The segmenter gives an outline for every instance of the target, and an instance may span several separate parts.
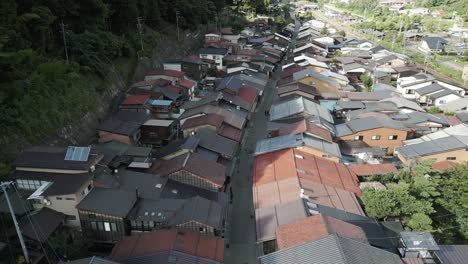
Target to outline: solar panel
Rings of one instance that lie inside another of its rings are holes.
[[[66,153],[65,160],[74,161],[87,161],[90,153],[90,147],[83,147],[69,146]]]

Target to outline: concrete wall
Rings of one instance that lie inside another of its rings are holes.
[[[386,155],[392,155],[394,151],[395,147],[403,146],[403,140],[407,139],[408,132],[406,131],[399,130],[387,128],[379,128],[375,129],[369,130],[359,132],[354,134],[341,137],[337,137],[337,140],[355,140],[355,136],[363,136],[362,141],[366,143],[372,147],[376,147],[387,148]],[[389,140],[388,137],[393,135],[397,135],[397,140]],[[372,140],[372,136],[376,135],[380,135],[380,140]]]

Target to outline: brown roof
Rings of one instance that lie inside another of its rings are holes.
[[[367,242],[366,236],[363,230],[359,227],[331,217],[324,216],[320,214],[299,220],[277,227],[276,234],[277,245],[279,250],[295,246],[299,244],[320,239],[325,237],[331,234],[335,234],[339,236],[354,239],[363,242]]]
[[[201,154],[195,153],[186,153],[188,154],[181,155],[169,160],[159,160],[153,163],[152,167],[148,169],[149,172],[155,174],[162,176],[169,176],[174,173],[179,171],[184,170],[203,178],[208,181],[221,187],[224,184],[225,178],[226,167],[223,165],[211,160],[204,158]]]
[[[304,133],[308,134],[311,136],[319,138],[329,142],[333,142],[332,136],[329,130],[326,129],[312,123],[306,121],[306,120],[302,120],[297,122],[289,124],[280,128],[279,131],[279,136],[284,135]]]
[[[361,195],[361,190],[359,189],[358,178],[349,168],[342,164],[318,157],[300,150],[294,149],[287,149],[256,156],[254,164],[255,169],[253,182],[255,186],[278,181],[294,177],[298,177],[308,179],[328,186],[353,192],[359,196]]]
[[[459,119],[455,116],[445,116],[445,118],[450,126],[454,126],[460,124],[462,124],[461,120]]]
[[[436,162],[431,165],[433,169],[441,171],[446,170],[450,168],[454,167],[458,165],[458,163],[450,161],[444,160],[446,161],[442,161]]]
[[[235,141],[239,142],[241,141],[242,131],[236,128],[226,124],[225,125],[224,123],[219,131],[219,135],[220,135],[229,139],[235,140]]]
[[[216,114],[207,114],[205,115],[204,115],[188,119],[187,119],[181,127],[182,130],[190,128],[193,128],[206,125],[210,125],[216,128],[216,130],[220,128],[224,120],[224,117],[220,115]]]
[[[306,69],[306,67],[300,66],[296,64],[284,69],[281,73],[281,79],[287,78],[293,76],[294,73],[301,71],[305,69]]]
[[[129,258],[155,254],[161,252],[176,251],[221,262],[224,260],[224,241],[222,238],[205,235],[199,233],[186,231],[183,232],[175,230],[156,230],[158,231],[147,232],[126,237],[118,242],[114,247],[110,256],[113,261],[123,261]]]
[[[389,173],[396,174],[398,173],[398,169],[392,164],[391,163],[387,163],[385,164],[354,164],[349,166],[349,167],[356,175],[361,176],[381,175]]]

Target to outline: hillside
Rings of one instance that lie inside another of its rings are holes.
[[[136,61],[136,54],[143,56],[148,55],[157,43],[157,35],[173,29],[176,19],[176,10],[179,10],[179,26],[184,29],[196,29],[200,26],[214,21],[219,11],[224,7],[224,0],[130,0],[126,1],[94,0],[73,1],[69,0],[2,0],[0,5],[0,143],[2,150],[0,157],[0,176],[9,171],[8,164],[20,149],[27,145],[44,143],[59,133],[62,128],[78,122],[101,106],[101,95],[116,93],[116,82],[125,86],[133,72]],[[139,29],[141,29],[144,51],[141,51]]]

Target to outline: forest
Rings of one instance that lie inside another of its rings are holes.
[[[225,5],[225,0],[42,0],[1,0],[0,5],[0,142],[2,149],[0,156],[0,175],[6,174],[10,169],[8,165],[15,156],[18,150],[27,145],[44,143],[56,134],[58,129],[78,121],[87,113],[95,109],[99,95],[106,90],[106,79],[112,67],[127,64],[136,58],[138,33],[137,24],[141,22],[141,28],[145,39],[151,39],[151,35],[174,27],[178,10],[179,24],[183,29],[195,29],[201,25],[214,21]],[[154,43],[149,42],[149,51]]]

